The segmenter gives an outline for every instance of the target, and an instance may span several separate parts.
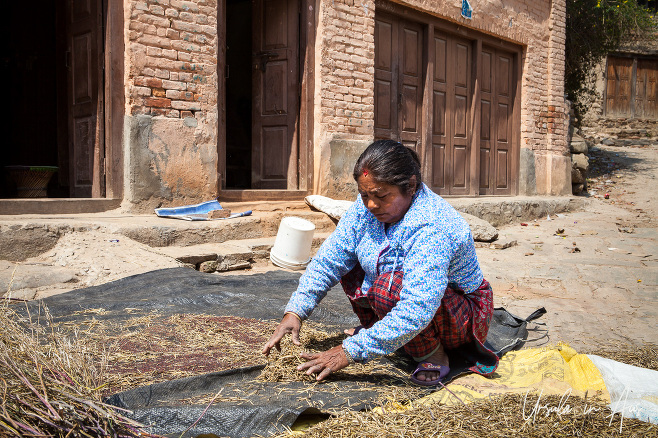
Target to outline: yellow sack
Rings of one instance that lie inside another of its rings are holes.
[[[543,392],[544,395],[558,395],[571,394],[575,396],[583,396],[587,393],[589,397],[596,395],[606,402],[611,400],[600,372],[587,355],[579,354],[572,348],[562,343],[554,347],[536,348],[509,352],[503,356],[495,373],[488,378],[475,374],[457,378],[448,387],[453,394],[443,389],[418,400],[412,404],[435,402],[446,404],[466,403],[493,395],[507,393]]]

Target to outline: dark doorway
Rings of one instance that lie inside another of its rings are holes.
[[[56,0],[42,4],[30,11],[30,26],[24,24],[25,4],[11,3],[6,8],[7,20],[0,30],[0,77],[7,85],[8,105],[3,105],[1,126],[5,145],[0,156],[0,197],[105,197],[105,143],[103,51],[105,25],[104,0]],[[45,171],[54,172],[46,187],[35,189],[44,178]]]
[[[58,8],[63,1],[40,2],[39,7],[30,8],[30,22],[28,26],[22,18],[26,12],[26,5],[20,2],[11,2],[6,4],[4,10],[5,22],[0,28],[0,79],[5,86],[6,102],[2,107],[0,121],[3,140],[0,156],[0,198],[17,197],[17,188],[13,177],[9,179],[11,171],[6,166],[58,166],[58,88],[66,85],[60,83],[61,77],[56,68],[56,57],[58,41],[56,16]],[[68,196],[67,187],[60,182],[59,174],[54,175],[47,189],[48,196]]]
[[[226,67],[225,71],[226,89],[226,187],[230,189],[251,189],[252,133],[252,64],[251,56],[252,48],[252,0],[228,0],[227,4],[226,25]]]
[[[300,104],[299,53],[300,41],[298,0],[226,0],[226,59],[225,76],[226,134],[225,189],[246,189],[295,190],[299,188],[299,112]]]

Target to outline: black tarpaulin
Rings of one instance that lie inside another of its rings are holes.
[[[261,366],[206,374],[145,386],[113,395],[107,399],[108,403],[130,411],[129,417],[151,426],[150,432],[165,435],[178,436],[189,428],[185,436],[204,434],[235,437],[267,436],[291,425],[304,412],[327,412],[337,409],[363,410],[373,407],[378,394],[377,385],[406,384],[406,379],[380,375],[369,375],[356,379],[336,372],[326,383],[289,382],[274,383],[255,381],[263,366]],[[265,320],[280,320],[291,293],[295,290],[300,274],[295,272],[279,271],[249,275],[222,275],[201,273],[188,268],[174,268],[155,271],[126,278],[99,286],[76,290],[44,300],[55,322],[82,320],[88,317],[81,310],[102,308],[106,311],[93,317],[100,319],[106,318],[119,321],[155,311],[164,315],[182,313],[240,317]],[[542,308],[526,319],[519,318],[500,308],[495,311],[487,342],[488,346],[499,355],[523,345],[528,335],[527,323],[545,312]],[[330,290],[310,319],[334,328],[351,327],[358,323],[340,286]],[[451,371],[448,380],[466,372],[470,364],[456,352],[451,352]],[[210,400],[218,393],[217,401],[208,406]],[[411,369],[403,369],[400,374],[410,373]]]

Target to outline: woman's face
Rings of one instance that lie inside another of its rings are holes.
[[[366,172],[358,178],[358,190],[365,206],[380,222],[391,224],[400,221],[410,207],[415,190],[412,190],[406,195],[402,193],[399,187],[392,185],[375,181],[370,172]],[[412,186],[414,181],[412,179]]]

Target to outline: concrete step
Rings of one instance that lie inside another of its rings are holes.
[[[88,231],[96,230],[125,236],[139,242],[154,248],[171,247],[169,246],[183,247],[248,239],[272,238],[276,236],[282,217],[295,216],[311,221],[316,227],[316,233],[326,233],[335,230],[335,223],[325,214],[307,208],[300,208],[268,211],[263,209],[254,210],[252,215],[228,220],[198,221],[191,222],[182,220],[158,217],[154,215],[127,215],[118,211],[90,214],[0,216],[0,260],[20,261],[37,256],[53,248],[61,236],[71,232]],[[246,211],[241,208],[233,208],[233,212]]]
[[[157,217],[154,213],[144,214],[131,214],[119,209],[100,213],[56,214],[0,215],[0,260],[21,261],[38,256],[52,249],[61,237],[69,233],[80,231],[100,231],[112,234],[122,235],[153,248],[177,247],[181,248],[199,245],[228,243],[234,241],[266,239],[276,237],[282,217],[295,216],[314,222],[316,235],[333,232],[336,223],[326,214],[312,209],[303,202],[245,202],[222,204],[234,213],[252,210],[252,215],[233,219],[191,222],[182,220]],[[517,221],[528,221],[561,212],[583,210],[587,204],[587,199],[576,197],[481,197],[477,198],[453,198],[447,199],[456,209],[487,221],[496,228]],[[220,255],[217,251],[199,247],[197,256],[206,252]],[[255,254],[259,249],[251,248],[251,252]],[[239,254],[238,250],[230,254]]]

